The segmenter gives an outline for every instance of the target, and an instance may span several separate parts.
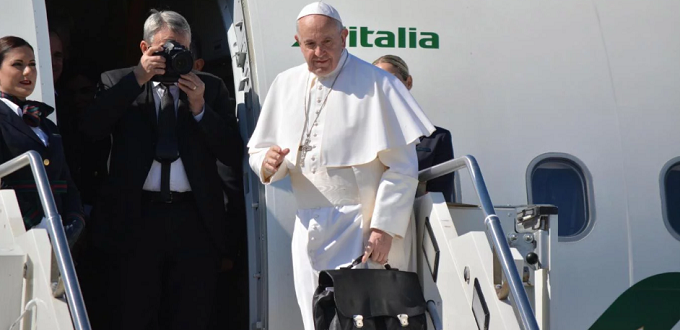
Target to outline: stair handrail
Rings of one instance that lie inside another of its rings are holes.
[[[513,307],[521,320],[522,328],[526,330],[539,330],[538,324],[531,306],[520,276],[513,259],[509,246],[497,215],[491,200],[479,166],[475,158],[469,154],[434,166],[420,171],[418,178],[420,182],[425,182],[444,175],[467,168],[481,204],[481,207],[485,215],[484,221],[486,229],[487,237],[495,250],[498,254],[499,262],[508,282],[511,296],[514,300]]]
[[[70,310],[75,330],[89,330],[91,329],[84,302],[78,281],[73,261],[67,241],[60,215],[57,210],[48,177],[43,164],[42,158],[38,152],[31,150],[20,155],[0,165],[0,180],[6,176],[21,169],[27,165],[29,165],[31,169],[47,223],[47,229],[55,255],[57,264],[64,283],[66,297]]]

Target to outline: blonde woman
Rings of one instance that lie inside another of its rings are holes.
[[[421,142],[416,146],[419,165],[419,170],[431,167],[449,160],[453,159],[452,137],[450,132],[443,128],[435,126],[436,131],[428,137],[421,137]],[[410,91],[413,85],[413,79],[409,72],[408,66],[400,57],[393,55],[384,55],[372,63],[397,77]],[[451,202],[455,201],[454,194],[454,173],[431,180],[427,183],[427,191],[436,192],[442,192],[447,202]]]

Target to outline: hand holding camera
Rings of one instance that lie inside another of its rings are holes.
[[[194,73],[190,72],[190,73],[181,75],[177,85],[187,96],[188,101],[190,110],[194,116],[199,115],[203,109],[205,103],[204,98],[205,85],[201,79]]]
[[[189,74],[193,68],[194,59],[189,49],[174,40],[168,40],[163,44],[162,48],[152,55],[164,57],[165,67],[164,73],[154,75],[151,80],[168,84],[178,82],[181,75]]]
[[[144,53],[140,60],[138,66],[134,69],[134,73],[140,86],[151,80],[167,84],[175,83],[187,96],[190,110],[194,116],[198,115],[202,111],[205,102],[203,98],[205,86],[202,80],[195,74],[191,72],[193,65],[193,57],[190,50],[173,40],[169,40],[161,46],[156,46],[148,48]]]
[[[147,49],[142,56],[138,65],[134,70],[134,73],[138,83],[141,86],[145,84],[149,81],[156,75],[165,75],[166,60],[164,56],[157,55],[158,52],[163,50],[163,46],[155,46]]]

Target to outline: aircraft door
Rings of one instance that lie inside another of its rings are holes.
[[[55,105],[50,46],[47,20],[46,7],[43,0],[28,0],[24,1],[8,0],[0,0],[0,37],[12,35],[23,38],[34,48],[36,58],[38,73],[38,78],[36,87],[30,98],[34,100],[38,100],[53,106]],[[53,113],[50,118],[56,121]]]

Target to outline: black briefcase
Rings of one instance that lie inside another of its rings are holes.
[[[361,256],[348,267],[342,269],[321,271],[319,275],[319,283],[313,298],[314,321],[316,330],[347,330],[351,329],[384,330],[400,329],[423,330],[427,329],[426,318],[426,304],[417,274],[412,272],[404,272],[389,268],[383,269],[351,269],[361,262]]]

